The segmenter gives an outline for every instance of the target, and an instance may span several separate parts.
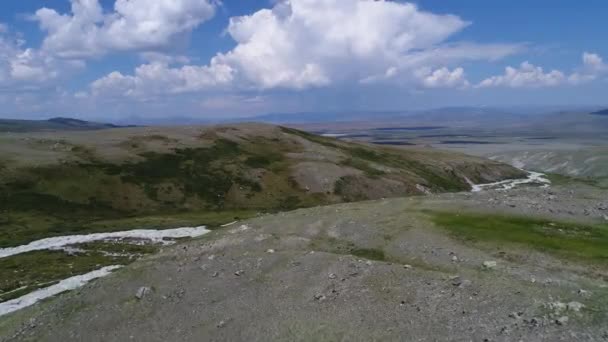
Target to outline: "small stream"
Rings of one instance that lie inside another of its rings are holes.
[[[191,238],[201,236],[209,232],[204,225],[199,227],[186,227],[163,230],[135,230],[105,233],[95,233],[83,235],[70,235],[66,236],[52,237],[34,241],[28,244],[15,247],[4,248],[0,248],[0,258],[3,258],[32,251],[56,249],[60,249],[67,246],[78,244],[109,240],[133,239],[146,240],[152,243],[170,244],[175,242],[167,239],[186,238]]]
[[[162,230],[137,230],[103,233],[95,233],[83,235],[72,235],[46,238],[34,241],[24,245],[0,249],[0,259],[28,252],[43,250],[68,250],[74,245],[93,242],[104,241],[139,240],[151,243],[167,245],[175,243],[172,239],[183,238],[195,238],[210,232],[204,225],[197,227],[186,227]],[[74,276],[60,281],[53,285],[39,289],[15,299],[0,303],[0,316],[5,315],[32,305],[42,300],[64,292],[76,289],[95,279],[104,277],[123,265],[113,265],[104,267],[85,274]]]
[[[103,277],[111,273],[113,271],[123,266],[120,265],[116,265],[112,266],[107,266],[97,270],[81,275],[71,277],[63,280],[58,283],[48,287],[37,290],[15,299],[0,303],[0,316],[2,316],[32,305],[42,300],[64,292],[76,289],[83,286],[92,280]]]
[[[528,173],[528,177],[521,179],[510,179],[497,182],[482,184],[475,184],[469,181],[472,188],[470,192],[479,192],[485,190],[510,190],[520,185],[526,184],[531,185],[535,184],[544,187],[550,186],[551,182],[549,179],[547,179],[545,174],[537,172],[531,171],[521,170]]]

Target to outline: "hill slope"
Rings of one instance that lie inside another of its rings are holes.
[[[426,148],[393,149],[338,141],[283,127],[255,124],[244,124],[235,126],[163,128],[135,128],[94,132],[53,133],[32,135],[15,135],[0,137],[0,160],[5,160],[0,169],[0,209],[6,214],[0,222],[0,246],[23,242],[55,233],[59,235],[87,229],[91,221],[167,213],[248,209],[262,211],[286,210],[316,205],[436,192],[470,190],[469,182],[482,183],[523,176],[523,172],[499,162]]]

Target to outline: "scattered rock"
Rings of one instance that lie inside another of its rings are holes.
[[[144,286],[138,289],[135,295],[135,297],[139,300],[143,299],[143,298],[149,294],[152,290],[150,287]]]
[[[548,308],[554,312],[557,313],[564,311],[567,307],[565,303],[561,302],[552,302],[547,304]]]
[[[529,320],[524,320],[524,323],[531,327],[538,327],[540,324],[540,322],[538,318],[534,317]]]
[[[567,306],[567,310],[571,311],[578,312],[583,308],[585,307],[585,305],[579,302],[573,301],[568,303],[567,302],[566,308]]]
[[[326,296],[322,294],[316,294],[314,297],[314,299],[318,301],[322,301],[326,299]]]
[[[568,316],[561,316],[555,320],[555,323],[558,325],[565,325],[568,321],[569,320]]]
[[[465,287],[471,286],[472,285],[472,281],[468,280],[469,279],[464,279],[460,285],[460,287],[464,288]]]
[[[227,322],[225,320],[221,320],[216,326],[218,327],[216,328],[224,328],[222,327],[226,326]]]
[[[242,225],[236,229],[235,229],[230,233],[235,234],[241,232],[247,231],[251,229],[251,227],[245,224]]]
[[[214,276],[214,278],[219,276],[219,271],[218,273],[217,271],[213,273],[212,276],[213,278]]]
[[[182,299],[185,295],[185,290],[183,289],[179,289],[174,292],[174,296],[179,299]]]
[[[451,261],[455,263],[459,261],[458,257],[455,255],[453,255],[451,259]]]
[[[453,286],[460,286],[462,283],[462,278],[461,280],[460,276],[452,276],[454,277],[450,277],[451,282]]]
[[[336,274],[332,273],[330,273],[328,277],[330,278],[328,279],[335,279],[337,277]]]
[[[240,276],[245,273],[244,272],[243,270],[237,270],[238,271],[234,272],[234,275],[239,276]]]
[[[515,319],[519,319],[523,316],[523,312],[514,312],[508,315],[511,318]]]
[[[275,250],[273,249],[269,249],[265,251],[267,252],[265,253],[272,253],[270,254],[275,253]]]
[[[463,279],[459,276],[452,276],[454,277],[450,277],[451,283],[453,286],[462,288],[470,286],[472,283],[471,281],[467,279]]]
[[[497,267],[497,262],[495,261],[484,261],[483,264],[482,264],[485,269],[493,269]]]
[[[565,311],[578,312],[586,306],[580,302],[572,301],[567,303],[560,302],[556,302],[548,303],[547,307],[551,310],[556,314],[559,314]]]

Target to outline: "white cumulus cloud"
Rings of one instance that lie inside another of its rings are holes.
[[[229,80],[222,75],[211,76],[213,72],[225,73],[228,69],[235,88],[264,90],[280,88],[297,89],[332,86],[342,84],[384,82],[412,83],[426,87],[458,87],[467,84],[461,67],[451,71],[447,68],[463,60],[495,60],[520,51],[522,46],[514,44],[481,44],[448,42],[449,38],[471,24],[455,15],[439,15],[421,10],[414,4],[390,1],[354,0],[284,0],[276,3],[273,8],[260,10],[250,15],[231,18],[226,32],[235,42],[237,46],[225,53],[218,53],[207,67],[196,66],[168,67],[165,71],[169,74],[181,74],[184,68],[193,68],[205,71],[206,78]],[[205,87],[184,87],[183,90],[199,90]],[[164,82],[167,78],[155,78],[148,81]],[[169,84],[168,88],[160,84],[159,89],[173,89],[174,85]],[[428,70],[426,75],[420,76],[420,70]],[[123,76],[139,78],[136,71],[133,76]],[[218,82],[224,86],[228,82]]]
[[[542,67],[536,66],[526,61],[521,64],[519,68],[509,66],[505,68],[505,73],[502,75],[493,76],[485,79],[475,86],[479,88],[498,87],[506,87],[517,88],[528,87],[532,88],[543,87],[552,87],[566,84],[577,85],[589,82],[594,80],[608,72],[608,66],[599,55],[594,53],[584,52],[582,56],[583,65],[569,75],[559,70],[553,70],[545,72]]]
[[[43,43],[43,49],[60,56],[69,58],[98,56],[111,51],[152,50],[169,46],[177,35],[190,31],[214,15],[216,8],[215,0],[116,0],[112,12],[105,14],[99,0],[71,0],[71,14],[60,14],[55,9],[43,8],[37,10],[33,17],[47,34]]]
[[[143,97],[158,94],[173,94],[219,88],[232,82],[234,71],[227,65],[212,63],[208,66],[192,66],[188,65],[173,69],[163,62],[154,62],[139,66],[135,71],[134,75],[124,75],[119,72],[113,72],[95,81],[90,85],[93,95]]]
[[[589,82],[594,80],[606,73],[608,73],[608,65],[603,61],[602,57],[594,53],[584,52],[582,58],[583,66],[569,76],[568,81],[572,84],[580,84]]]
[[[465,88],[470,85],[466,78],[464,69],[460,67],[450,70],[445,67],[443,67],[435,70],[421,69],[416,73],[420,80],[422,85],[427,88]]]
[[[25,41],[12,34],[8,27],[5,26],[0,32],[0,87],[10,90],[29,89],[39,88],[47,84],[52,81],[68,75],[73,70],[82,68],[84,65],[81,61],[75,60],[67,61],[59,60],[48,54],[42,51],[25,47]]]
[[[509,87],[513,88],[528,87],[540,87],[557,86],[563,83],[567,79],[563,72],[556,70],[545,72],[542,67],[536,66],[526,61],[516,68],[510,66],[506,67],[504,75],[493,76],[482,81],[477,86],[482,88],[489,87]]]
[[[421,11],[413,4],[382,1],[322,0],[293,0],[280,3],[271,10],[263,9],[251,15],[231,19],[228,32],[237,43],[236,47],[226,54],[217,56],[220,62],[233,65],[241,71],[245,78],[261,88],[285,87],[290,88],[303,88],[311,86],[322,86],[341,79],[354,76],[366,77],[398,62],[404,55],[413,50],[430,48],[467,26],[468,23],[455,16],[434,14]]]

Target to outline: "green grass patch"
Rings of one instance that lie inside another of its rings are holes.
[[[333,190],[335,195],[341,196],[344,201],[351,202],[362,201],[368,199],[367,195],[361,191],[358,185],[358,180],[356,176],[343,176],[338,179],[334,184],[334,188]]]
[[[370,178],[377,178],[381,176],[387,174],[383,171],[377,169],[373,167],[367,162],[360,159],[349,158],[339,163],[344,166],[348,166],[362,171]]]
[[[278,153],[271,153],[264,155],[257,155],[251,156],[246,159],[244,163],[248,166],[254,168],[265,168],[269,166],[273,163],[278,162],[283,160],[283,156]]]
[[[284,199],[280,201],[276,209],[280,211],[288,211],[296,209],[302,207],[301,203],[301,199],[297,196],[293,195],[291,195],[284,198]]]
[[[299,130],[285,127],[280,127],[281,131],[285,133],[295,135],[305,139],[312,142],[317,143],[324,146],[332,148],[341,148],[336,142],[338,141],[336,139],[325,137],[318,135],[313,134]]]
[[[386,261],[387,259],[385,254],[383,250],[379,249],[367,248],[353,248],[350,250],[350,254],[362,258],[372,260],[382,261]]]
[[[430,212],[432,221],[437,225],[450,231],[455,237],[474,242],[490,242],[498,244],[510,243],[524,246],[544,252],[548,252],[560,256],[577,259],[604,263],[608,263],[608,225],[590,225],[552,221],[548,220],[516,216],[474,214],[468,213]]]
[[[325,237],[318,237],[312,240],[310,246],[311,250],[321,251],[338,254],[351,255],[364,259],[380,261],[389,261],[383,250],[376,248],[362,248],[349,241],[342,240],[327,236]]]
[[[93,231],[107,231],[107,229],[113,229],[117,226],[119,230],[144,229],[164,229],[188,226],[199,226],[204,225],[211,229],[217,228],[224,224],[254,217],[259,213],[255,210],[227,210],[223,211],[189,212],[173,214],[146,216],[92,222],[88,227]]]

